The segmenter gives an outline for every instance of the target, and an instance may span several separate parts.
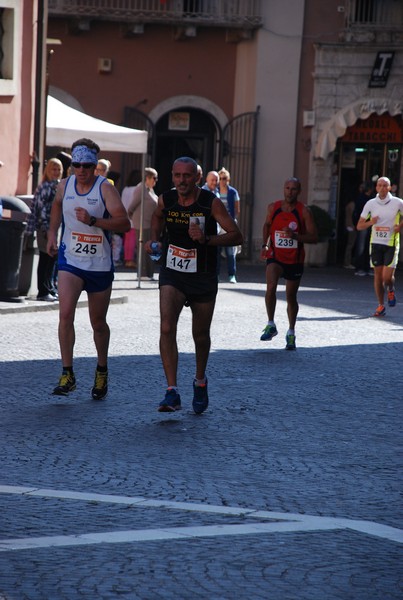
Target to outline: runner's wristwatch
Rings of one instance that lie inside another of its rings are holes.
[[[94,226],[97,220],[97,218],[93,216],[91,216],[90,219],[89,224],[90,226]]]

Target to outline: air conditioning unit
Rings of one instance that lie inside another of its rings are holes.
[[[112,59],[108,58],[98,58],[98,72],[101,73],[111,73],[112,69]]]

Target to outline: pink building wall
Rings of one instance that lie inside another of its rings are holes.
[[[31,155],[33,148],[35,97],[36,33],[37,1],[24,2],[21,0],[12,4],[15,11],[16,37],[14,44],[17,68],[14,74],[15,82],[15,93],[5,95],[0,93],[0,160],[5,164],[0,169],[0,195],[11,195],[31,193],[32,179]]]
[[[171,26],[146,26],[144,34],[134,38],[122,37],[118,23],[92,22],[90,31],[80,35],[68,34],[66,22],[52,19],[49,23],[49,37],[60,39],[63,45],[56,47],[49,68],[49,84],[67,91],[77,99],[88,114],[117,124],[121,123],[124,106],[138,106],[146,114],[167,97],[192,94],[207,97],[221,108],[230,119],[232,115],[236,61],[236,44],[225,43],[225,31],[221,29],[200,29],[196,38],[179,41],[174,40]],[[98,58],[111,58],[113,70],[108,74],[98,73]]]
[[[48,37],[60,40],[62,45],[54,46],[54,53],[49,64],[49,84],[68,93],[76,99],[87,114],[117,124],[122,124],[125,106],[136,107],[146,115],[168,98],[179,96],[195,96],[206,98],[220,108],[229,120],[233,115],[237,53],[237,44],[227,42],[225,29],[200,28],[196,37],[178,41],[174,39],[174,27],[146,24],[144,34],[128,38],[123,36],[119,23],[113,22],[92,21],[90,31],[78,35],[70,34],[67,19],[49,19]],[[113,170],[122,171],[122,154],[103,151],[101,146],[101,155],[111,161]],[[110,73],[99,73],[98,62],[100,58],[112,59],[112,69]],[[122,178],[118,186],[125,184]]]

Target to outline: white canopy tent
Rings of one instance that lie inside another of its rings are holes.
[[[94,140],[100,147],[102,152],[113,151],[128,153],[139,153],[143,154],[142,163],[142,172],[144,178],[145,158],[147,151],[147,141],[148,135],[147,131],[138,130],[116,125],[90,116],[70,107],[48,94],[47,101],[46,130],[46,146],[58,146],[68,148],[78,139],[86,137]],[[144,206],[144,197],[141,198],[141,221],[139,245],[138,270],[138,287],[141,288],[141,269],[143,249],[142,239]]]
[[[51,146],[71,147],[72,143],[80,138],[87,137],[93,139],[100,147],[102,152],[111,151],[130,153],[147,153],[147,132],[120,126],[95,118],[70,107],[53,97],[48,95],[47,100],[46,133],[46,145]]]

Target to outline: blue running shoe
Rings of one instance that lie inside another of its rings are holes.
[[[286,348],[284,349],[291,351],[296,350],[296,336],[293,334],[287,334],[286,337]]]
[[[173,412],[181,409],[181,401],[180,396],[176,390],[172,388],[168,388],[166,391],[165,397],[160,403],[158,409],[159,412]]]
[[[390,307],[394,307],[396,304],[396,299],[395,290],[392,290],[388,291],[388,306]]]
[[[273,337],[277,335],[278,333],[277,329],[275,325],[267,325],[264,329],[262,334],[260,338],[261,341],[270,341]]]
[[[196,385],[194,379],[193,384],[194,394],[192,403],[193,409],[196,414],[202,414],[208,407],[209,400],[208,395],[207,382],[207,378],[205,385]]]

